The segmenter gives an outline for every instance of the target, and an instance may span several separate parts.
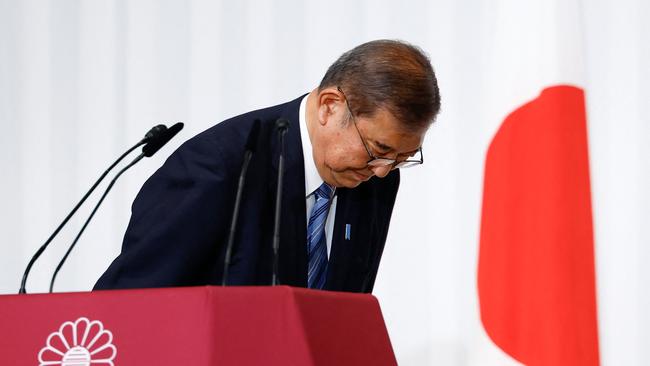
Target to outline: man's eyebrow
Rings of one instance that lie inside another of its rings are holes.
[[[394,149],[390,146],[382,143],[375,140],[372,140],[373,144],[383,152],[387,152],[392,150],[396,150]],[[406,152],[401,153],[398,155],[412,155],[419,151],[421,149],[419,148],[414,150]]]
[[[380,149],[385,151],[392,150],[394,149],[390,146],[383,143],[379,142],[375,140],[373,140],[374,144]]]

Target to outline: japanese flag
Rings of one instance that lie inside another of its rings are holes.
[[[527,1],[506,0],[495,3],[495,25],[487,83],[490,89],[486,118],[493,126],[494,132],[485,154],[477,280],[481,323],[486,337],[485,344],[499,349],[504,359],[491,364],[561,365],[591,366],[599,363],[593,229],[587,132],[588,120],[585,110],[585,93],[580,10],[576,1]]]

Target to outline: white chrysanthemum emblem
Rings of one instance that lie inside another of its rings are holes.
[[[113,359],[115,358],[117,351],[116,347],[112,344],[112,333],[104,328],[103,324],[99,321],[90,321],[86,318],[82,317],[73,322],[68,321],[62,324],[58,331],[50,334],[46,342],[46,346],[38,353],[39,366],[53,365],[74,366],[106,365],[114,366]]]

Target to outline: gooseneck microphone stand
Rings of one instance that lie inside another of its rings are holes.
[[[284,152],[285,148],[284,139],[289,127],[289,120],[282,118],[276,121],[276,127],[278,131],[279,145],[279,158],[276,196],[275,209],[275,215],[274,230],[272,246],[273,253],[272,264],[272,279],[271,284],[272,286],[279,285],[279,249],[280,235],[281,213],[282,194],[283,188],[284,164]]]

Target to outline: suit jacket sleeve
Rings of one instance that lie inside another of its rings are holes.
[[[232,194],[235,188],[233,176],[226,164],[227,158],[222,155],[217,141],[205,134],[200,135],[181,146],[143,186],[132,206],[132,216],[124,238],[122,252],[95,285],[95,289],[116,288],[134,288],[199,285],[206,284],[214,277],[214,271],[219,270],[220,250],[229,222],[229,213],[234,201]]]

